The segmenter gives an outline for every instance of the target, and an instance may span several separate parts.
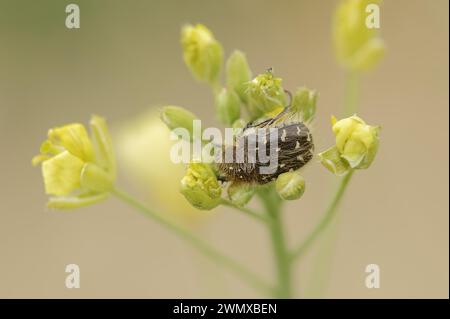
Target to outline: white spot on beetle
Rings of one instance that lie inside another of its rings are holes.
[[[284,128],[281,136],[281,141],[285,142],[287,134],[287,133],[285,129]]]

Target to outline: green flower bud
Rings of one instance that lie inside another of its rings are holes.
[[[242,102],[247,103],[247,98],[246,87],[252,76],[245,54],[238,50],[235,50],[228,59],[226,65],[226,72],[227,84],[228,88],[233,89],[237,93],[240,98]]]
[[[270,70],[262,74],[259,75],[247,84],[247,92],[249,105],[253,116],[258,116],[264,113],[267,113],[275,109],[286,105],[286,99],[284,90],[281,85],[282,79],[275,77]]]
[[[344,67],[350,70],[363,71],[374,67],[381,59],[385,51],[384,43],[378,35],[378,30],[375,28],[368,28],[366,24],[367,15],[366,8],[369,4],[376,4],[380,1],[374,0],[342,0],[335,13],[333,25],[333,40],[337,58],[340,64]]]
[[[161,120],[168,126],[168,128],[172,130],[178,128],[186,128],[192,137],[193,133],[193,121],[198,118],[192,113],[184,108],[176,106],[165,106],[162,111],[160,115]]]
[[[188,25],[183,27],[181,33],[181,41],[183,52],[184,61],[192,73],[198,80],[207,82],[213,84],[216,82],[223,62],[223,53],[221,45],[214,37],[210,30],[203,25],[197,24],[196,26]]]
[[[255,188],[247,184],[240,184],[232,183],[228,188],[227,190],[228,196],[231,202],[235,205],[239,207],[242,207],[246,205],[251,199],[255,193]]]
[[[305,190],[305,181],[298,171],[294,171],[288,172],[282,174],[277,177],[275,184],[276,190],[280,197],[285,200],[295,200],[300,198],[303,194]]]
[[[188,167],[186,174],[181,181],[181,192],[190,203],[195,207],[202,210],[211,210],[220,204],[221,200],[221,195],[222,189],[213,170],[210,165],[202,163],[191,163]]]
[[[314,117],[316,109],[317,97],[317,93],[314,91],[303,87],[298,89],[294,94],[292,102],[291,107],[294,111],[302,113],[302,119],[307,122],[312,120]]]
[[[216,101],[215,101],[218,117],[220,121],[224,124],[228,126],[232,125],[240,116],[240,106],[241,102],[237,94],[232,90],[228,90],[224,88],[216,97]]]

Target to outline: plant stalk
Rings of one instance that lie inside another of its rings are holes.
[[[291,298],[293,293],[292,288],[292,275],[290,259],[284,235],[284,230],[282,220],[281,206],[282,202],[274,190],[271,188],[259,194],[263,203],[269,218],[269,228],[277,275],[277,281],[278,283],[275,296],[279,298]]]
[[[137,209],[145,215],[155,221],[179,237],[183,239],[217,264],[226,268],[247,282],[251,286],[265,295],[269,295],[273,293],[273,289],[255,274],[229,257],[224,255],[208,244],[201,239],[197,237],[187,230],[167,220],[151,210],[143,204],[128,194],[115,188],[111,193],[127,204]]]
[[[352,177],[354,170],[350,170],[342,179],[336,192],[325,213],[322,219],[319,223],[304,241],[292,252],[291,257],[292,260],[300,258],[308,249],[315,241],[318,237],[327,227],[333,219],[336,213],[338,206],[342,199],[346,189]]]

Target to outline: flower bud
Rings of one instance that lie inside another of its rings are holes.
[[[228,188],[227,190],[228,196],[231,202],[235,205],[239,207],[242,207],[246,205],[251,199],[255,193],[255,188],[247,184],[240,184],[232,183]]]
[[[202,210],[211,210],[220,204],[221,200],[221,187],[213,170],[208,164],[200,163],[190,163],[187,170],[186,174],[181,181],[181,192],[190,203],[195,207]]]
[[[318,155],[323,165],[332,172],[337,175],[344,175],[350,169],[365,169],[369,167],[373,161],[377,152],[379,143],[379,127],[367,125],[362,119],[355,115],[338,121],[332,116],[332,130],[336,137],[336,145],[323,152]]]
[[[349,164],[351,168],[362,169],[368,168],[372,162],[377,152],[379,141],[379,127],[367,125],[362,119],[355,115],[348,118],[338,121],[333,116],[332,121],[332,129],[336,137],[336,146],[342,158],[344,158]]]
[[[385,48],[384,43],[378,35],[378,30],[375,28],[369,28],[366,24],[367,13],[365,8],[370,4],[377,3],[377,0],[342,0],[335,13],[333,27],[333,41],[338,61],[344,67],[350,70],[363,71],[374,67],[381,59],[384,54]]]
[[[198,80],[207,82],[211,84],[216,83],[223,61],[223,53],[221,45],[214,37],[210,30],[198,23],[196,26],[188,25],[183,27],[181,33],[181,41],[183,52],[184,61],[193,74]]]
[[[286,104],[286,99],[284,91],[281,85],[282,79],[280,78],[274,77],[271,70],[269,70],[263,74],[261,74],[248,83],[247,88],[248,99],[250,108],[253,113],[252,115],[257,116],[271,111],[279,107],[284,107]]]
[[[193,113],[189,111],[184,108],[177,106],[165,106],[162,111],[160,116],[162,121],[168,126],[168,128],[172,130],[178,128],[184,128],[189,131],[190,136],[193,136],[193,122],[197,117]]]
[[[291,107],[293,111],[300,112],[302,115],[302,119],[307,122],[312,120],[314,117],[316,109],[317,98],[317,94],[315,91],[304,88],[299,88],[295,93],[292,100]]]
[[[246,103],[247,101],[246,85],[251,79],[251,71],[248,64],[245,54],[238,50],[235,50],[228,59],[226,65],[226,73],[227,85],[229,89],[233,89],[238,95],[242,102]]]
[[[232,90],[228,90],[224,88],[216,97],[216,101],[215,102],[218,116],[220,121],[224,124],[228,126],[232,125],[240,116],[240,100],[237,94]]]
[[[303,194],[305,190],[305,181],[298,171],[294,171],[288,172],[282,174],[277,177],[275,184],[276,190],[280,197],[285,200],[295,200],[300,198]]]

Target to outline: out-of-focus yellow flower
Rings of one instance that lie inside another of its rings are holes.
[[[186,174],[181,181],[181,192],[190,203],[195,207],[202,210],[211,210],[220,204],[221,200],[221,195],[222,189],[211,166],[207,164],[194,162],[189,164]]]
[[[128,121],[120,128],[116,137],[116,147],[124,175],[142,192],[149,203],[167,214],[167,217],[184,223],[188,226],[198,226],[200,221],[206,216],[191,206],[180,192],[178,187],[180,180],[185,175],[185,164],[174,164],[170,158],[170,149],[176,142],[170,140],[170,131],[160,119],[161,114],[154,110],[150,110]]]
[[[247,84],[247,91],[249,107],[253,117],[257,117],[264,113],[270,112],[277,108],[284,107],[286,106],[286,99],[284,90],[281,84],[283,79],[274,76],[271,70],[268,71],[259,75]]]
[[[342,0],[339,5],[334,15],[333,30],[333,41],[335,50],[339,63],[344,67],[350,70],[362,71],[367,70],[375,66],[380,60],[384,54],[385,50],[385,46],[382,40],[379,36],[378,30],[374,28],[369,28],[366,24],[367,15],[366,8],[369,4],[377,4],[381,1],[375,0]]]
[[[291,172],[287,172],[282,174],[278,176],[275,184],[276,190],[280,197],[285,200],[295,200],[300,198],[303,194],[305,190],[305,181],[298,171]]]
[[[90,138],[83,124],[75,123],[48,130],[48,139],[42,143],[39,154],[32,159],[33,166],[42,163],[42,172],[46,194],[56,196],[49,199],[48,206],[54,208],[74,208],[94,203],[105,198],[108,192],[112,189],[116,175],[115,159],[113,153],[111,140],[105,120],[98,116],[92,116],[90,123],[92,133]]]
[[[338,121],[332,116],[332,130],[336,137],[336,145],[332,148],[318,155],[325,167],[336,173],[338,171],[345,172],[345,164],[338,162],[343,160],[347,163],[349,168],[356,169],[365,169],[369,167],[373,161],[377,152],[379,143],[379,127],[367,125],[362,119],[355,115]]]
[[[213,84],[216,82],[223,62],[223,52],[221,44],[215,39],[211,31],[202,24],[193,25],[187,25],[182,28],[181,35],[181,41],[183,52],[184,61],[193,74],[198,80],[207,82]]]

